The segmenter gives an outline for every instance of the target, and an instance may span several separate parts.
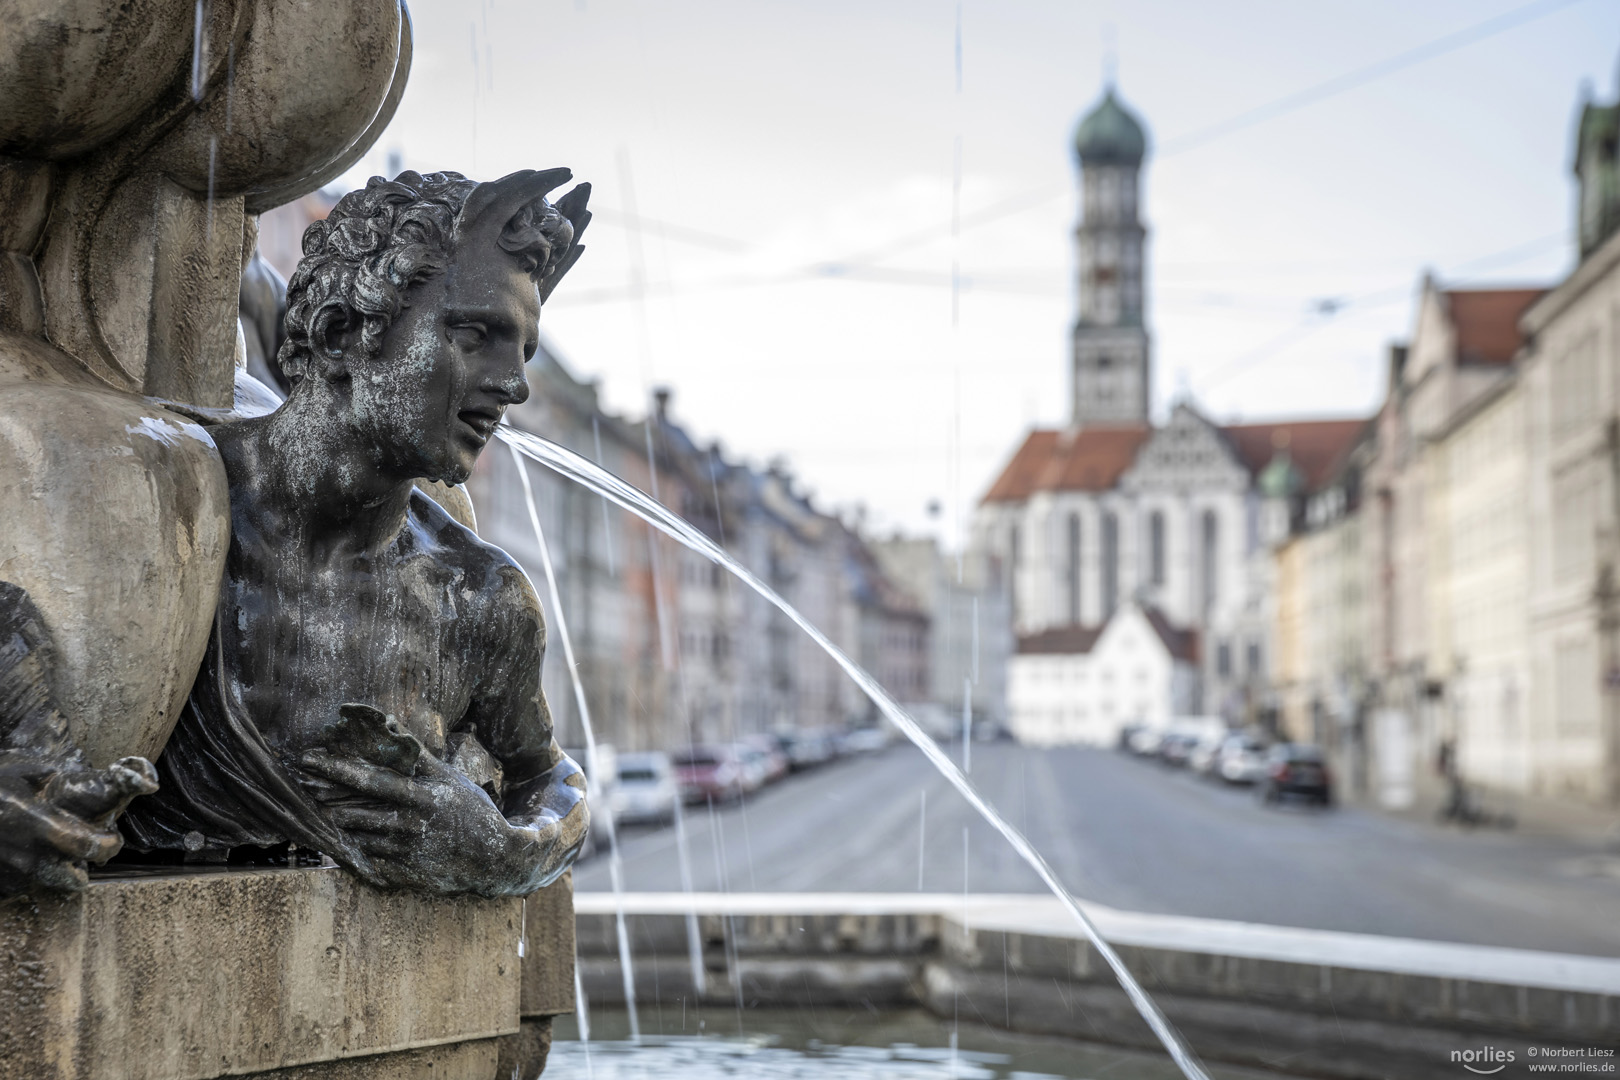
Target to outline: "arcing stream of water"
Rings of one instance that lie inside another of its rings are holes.
[[[521,481],[528,513],[538,546],[551,600],[551,616],[564,650],[564,661],[572,677],[581,724],[586,742],[587,790],[607,791],[608,786],[600,771],[595,734],[562,609],[560,593],[523,455],[516,444],[507,440]],[[637,1014],[631,951],[622,902],[616,914],[616,932],[632,1041],[640,1038],[639,1018]],[[610,875],[615,896],[622,897],[622,873],[621,860],[611,808],[601,815],[608,838]],[[581,1010],[581,1032],[589,1033]],[[578,1000],[583,1003],[582,992]]]
[[[597,493],[732,573],[798,625],[836,662],[978,812],[1011,845],[1069,911],[1092,945],[1108,964],[1135,1007],[1188,1080],[1208,1080],[1208,1075],[1185,1042],[1031,843],[980,795],[964,773],[917,723],[901,709],[883,687],[777,593],[688,522],[631,485],[575,453],[548,440],[503,424],[496,433],[512,449]]]

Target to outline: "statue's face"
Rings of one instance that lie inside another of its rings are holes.
[[[355,416],[376,441],[379,467],[399,475],[459,484],[469,476],[479,453],[491,438],[507,406],[526,400],[529,392],[523,367],[537,349],[540,303],[536,286],[515,260],[492,246],[490,251],[457,255],[443,273],[411,287],[405,297],[407,305],[384,335],[378,356],[350,368]]]

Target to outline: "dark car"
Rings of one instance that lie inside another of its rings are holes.
[[[1332,782],[1331,775],[1321,750],[1313,745],[1297,743],[1281,743],[1272,748],[1267,759],[1265,776],[1260,782],[1261,798],[1268,804],[1278,803],[1283,797],[1300,797],[1325,807],[1332,804]]]

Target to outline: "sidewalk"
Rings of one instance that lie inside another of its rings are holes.
[[[1477,806],[1490,815],[1509,815],[1514,821],[1512,832],[1522,836],[1555,838],[1584,843],[1620,855],[1620,808],[1602,806],[1569,798],[1534,795],[1502,791],[1475,785],[1468,789]],[[1374,794],[1346,792],[1344,801],[1354,806],[1447,831],[1492,833],[1502,831],[1493,826],[1475,826],[1470,829],[1453,822],[1440,822],[1439,815],[1447,800],[1447,792],[1436,778],[1426,777],[1418,783],[1413,804],[1405,808],[1392,808],[1380,804]]]

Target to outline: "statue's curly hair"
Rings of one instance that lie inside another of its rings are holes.
[[[338,201],[326,219],[309,225],[302,238],[303,257],[287,286],[286,337],[277,355],[277,363],[293,385],[301,381],[316,358],[316,341],[325,341],[331,332],[359,325],[361,351],[367,357],[376,357],[385,330],[399,316],[409,287],[445,270],[455,238],[457,217],[479,184],[454,171],[422,174],[407,170],[391,181],[374,175],[363,189],[350,192]],[[501,229],[497,241],[546,292],[577,255],[574,222],[542,197],[523,206]]]

